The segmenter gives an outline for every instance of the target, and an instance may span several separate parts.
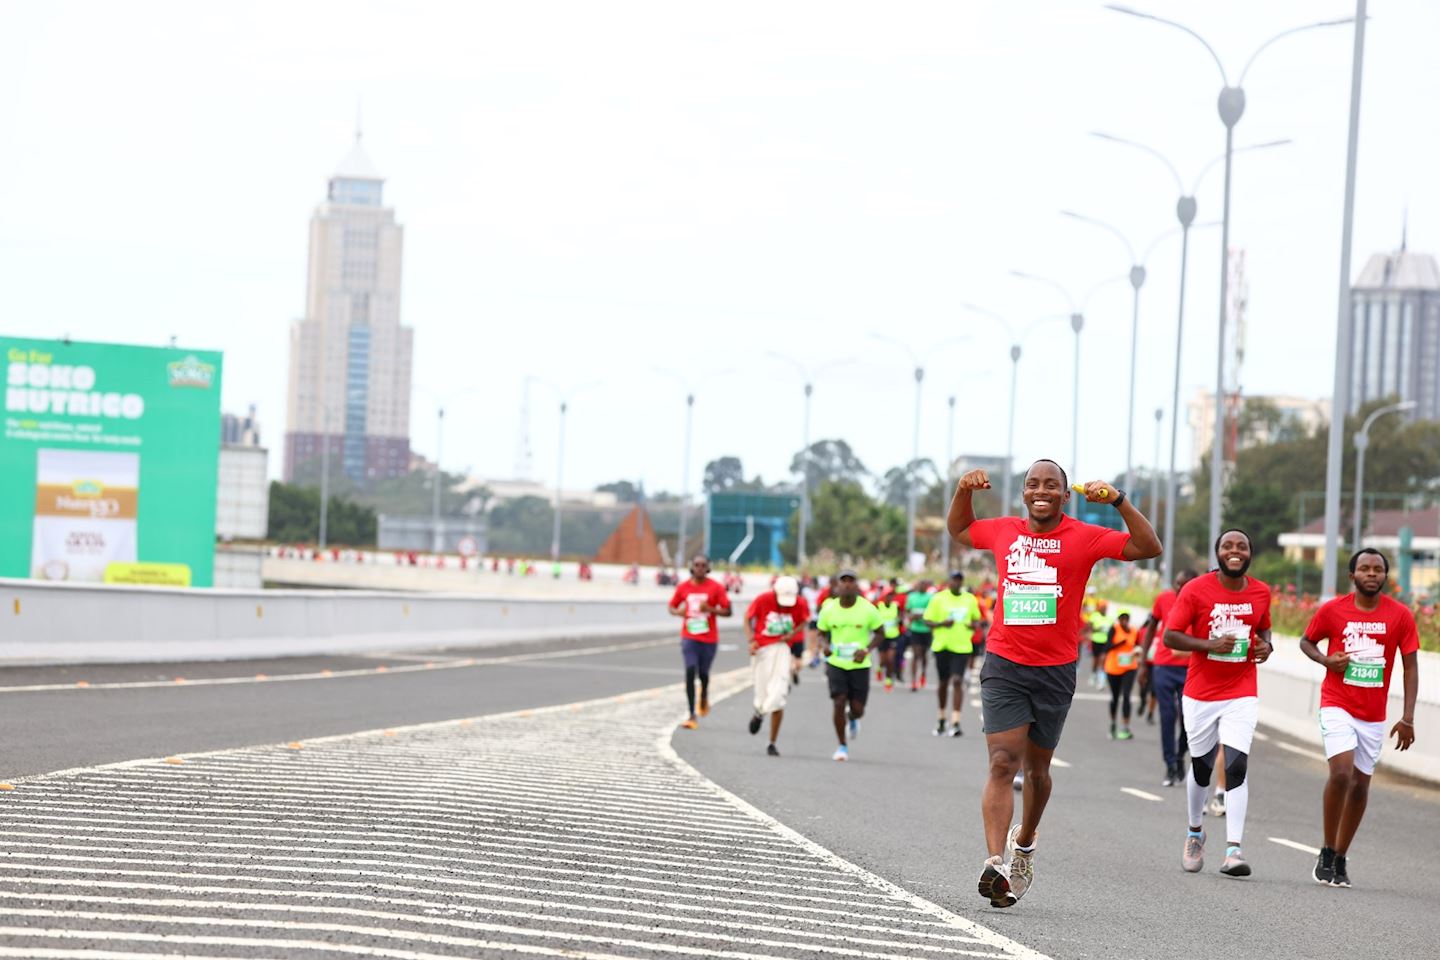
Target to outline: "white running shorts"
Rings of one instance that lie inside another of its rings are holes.
[[[1199,700],[1186,696],[1182,698],[1183,719],[1191,757],[1204,757],[1219,743],[1248,754],[1251,750],[1252,741],[1258,720],[1258,697],[1253,696],[1213,701]]]
[[[751,661],[754,692],[754,708],[758,713],[767,714],[785,708],[790,688],[792,659],[788,645],[782,642],[776,642],[760,648]]]
[[[1318,717],[1326,759],[1348,751],[1354,751],[1354,768],[1365,775],[1372,775],[1377,764],[1385,741],[1384,722],[1369,722],[1356,719],[1345,708],[1331,706],[1320,708]]]

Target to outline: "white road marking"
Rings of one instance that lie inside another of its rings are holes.
[[[653,640],[584,648],[511,655],[439,660],[432,667],[428,662],[392,667],[360,668],[345,670],[328,670],[306,673],[268,675],[263,678],[253,675],[211,678],[96,682],[79,686],[77,682],[22,685],[0,687],[0,694],[73,690],[80,691],[116,689],[177,688],[205,686],[292,682],[405,673],[527,663],[543,660],[585,656],[663,646],[672,641],[668,638],[663,640]]]
[[[1257,730],[1253,734],[1253,738],[1258,741],[1264,742],[1272,739],[1269,735],[1261,731]]]
[[[1317,857],[1321,853],[1320,849],[1283,838],[1269,837],[1270,842],[1304,852]]]
[[[1275,746],[1281,749],[1297,755],[1322,762],[1327,762],[1327,758],[1321,752],[1306,749],[1281,741],[1275,741]]]
[[[305,741],[301,750],[261,747],[186,755],[178,767],[153,758],[20,779],[0,799],[0,904],[11,926],[0,927],[3,956],[125,957],[128,945],[192,956],[246,948],[246,955],[349,955],[427,960],[438,953],[559,955],[606,960],[639,954],[753,960],[826,956],[872,960],[935,960],[963,956],[1044,960],[1040,954],[914,895],[838,857],[700,776],[672,747],[674,686],[575,704]],[[745,670],[714,679],[715,701],[746,687]]]
[[[1121,787],[1120,792],[1148,801],[1159,802],[1164,802],[1162,797],[1139,789],[1128,787]]]
[[[1052,756],[1051,762],[1052,766],[1060,768],[1071,768],[1073,765],[1065,760]]]

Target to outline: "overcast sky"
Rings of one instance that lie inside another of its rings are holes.
[[[653,369],[670,366],[697,382],[692,489],[706,460],[733,453],[768,480],[780,479],[801,439],[801,380],[766,352],[781,351],[813,364],[855,358],[816,379],[812,437],[845,436],[875,473],[909,458],[913,409],[912,361],[871,331],[906,340],[926,360],[921,455],[944,457],[947,395],[959,396],[955,452],[1004,452],[1009,337],[960,309],[968,301],[1005,313],[1018,326],[1068,309],[1058,292],[1010,277],[1011,269],[1053,276],[1078,298],[1130,266],[1123,246],[1104,232],[1059,216],[1067,208],[1111,221],[1141,250],[1175,224],[1171,175],[1152,157],[1087,136],[1094,129],[1145,141],[1170,156],[1188,182],[1223,146],[1216,64],[1185,34],[1078,0],[906,3],[768,2],[204,3],[0,3],[0,327],[10,333],[223,349],[227,410],[257,403],[276,473],[283,445],[288,323],[303,309],[308,219],[351,141],[360,98],[366,145],[406,232],[402,317],[415,331],[413,446],[434,454],[436,402],[449,397],[443,462],[488,476],[514,475],[523,374],[583,389],[570,405],[566,487],[642,478],[651,489],[681,486],[684,388]],[[1326,396],[1332,374],[1352,32],[1343,26],[1299,35],[1270,47],[1251,70],[1237,145],[1290,137],[1293,145],[1236,158],[1232,242],[1245,250],[1250,298],[1243,384],[1246,392]],[[1407,205],[1411,250],[1440,250],[1438,5],[1431,0],[1374,0],[1368,29],[1353,267],[1398,244]],[[1130,314],[1128,284],[1101,286],[1085,309],[1079,463],[1071,464],[1071,333],[1057,323],[1024,342],[1016,458],[1053,457],[1087,477],[1123,471]],[[1288,26],[1354,13],[1350,0],[1134,0],[1139,7],[1186,22],[1216,46],[1233,78],[1258,44]],[[1153,462],[1154,409],[1170,405],[1180,247],[1174,237],[1155,248],[1142,298],[1135,463]],[[1193,233],[1182,397],[1214,383],[1220,236],[1216,228]],[[554,479],[557,402],[537,387],[530,422],[536,477]],[[1221,178],[1217,167],[1198,192],[1201,221],[1219,217]],[[1191,455],[1182,411],[1181,463]]]

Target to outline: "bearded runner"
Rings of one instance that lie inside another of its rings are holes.
[[[996,615],[981,676],[983,714],[990,770],[981,801],[988,854],[977,889],[995,907],[1011,907],[1032,886],[1037,830],[1051,791],[1050,764],[1075,693],[1077,649],[1085,588],[1094,565],[1102,559],[1134,561],[1157,557],[1163,548],[1150,523],[1119,489],[1103,481],[1092,481],[1081,487],[1088,502],[1114,506],[1128,530],[1120,531],[1081,522],[1064,515],[1072,491],[1065,471],[1052,460],[1038,460],[1027,471],[1021,492],[1027,516],[976,520],[973,493],[992,486],[985,470],[971,471],[960,478],[948,514],[948,533],[964,546],[992,550],[1000,580]],[[1024,765],[1022,821],[1010,827],[1014,806],[1012,782]]]
[[[1203,870],[1205,835],[1203,824],[1206,793],[1223,749],[1227,846],[1220,873],[1234,878],[1250,877],[1252,870],[1241,849],[1248,807],[1248,759],[1258,718],[1257,665],[1270,657],[1270,586],[1247,575],[1254,553],[1247,532],[1234,528],[1224,530],[1214,546],[1218,568],[1185,584],[1167,618],[1164,641],[1171,649],[1192,651],[1181,703],[1192,761],[1186,783],[1189,828],[1182,851],[1182,868],[1192,873]]]
[[[1404,697],[1402,718],[1390,729],[1399,750],[1408,750],[1415,738],[1414,717],[1418,691],[1418,635],[1413,613],[1403,604],[1382,594],[1389,577],[1389,561],[1379,550],[1364,548],[1353,554],[1348,565],[1354,592],[1329,601],[1318,609],[1300,641],[1304,654],[1327,669],[1321,689],[1319,724],[1330,773],[1323,794],[1324,842],[1312,875],[1318,884],[1349,888],[1347,853],[1366,810],[1370,782],[1384,742],[1388,691],[1397,651],[1404,666]],[[1328,643],[1324,653],[1317,647],[1322,640]]]

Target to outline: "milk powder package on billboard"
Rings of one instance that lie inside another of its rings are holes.
[[[221,355],[210,351],[0,337],[0,359],[3,363],[3,430],[0,434],[0,576],[86,582],[210,586],[213,581],[215,520],[220,432]]]
[[[41,449],[37,453],[37,468],[31,568],[31,575],[37,579],[103,582],[107,566],[113,562],[133,562],[137,560],[137,536],[139,456],[134,453]]]

